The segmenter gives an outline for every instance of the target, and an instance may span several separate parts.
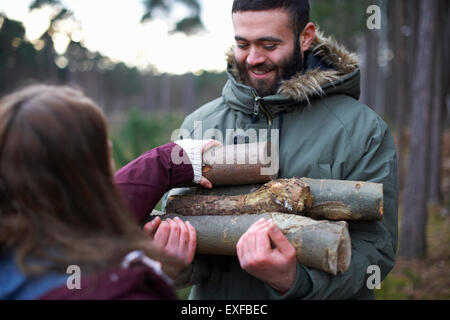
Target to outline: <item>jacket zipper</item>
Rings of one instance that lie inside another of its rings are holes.
[[[262,101],[263,103],[263,98],[259,96],[254,92],[253,91],[254,99],[254,106],[252,118],[252,122],[256,122],[259,114],[259,110],[262,110],[266,117],[269,126],[272,126],[272,119],[270,115],[265,109],[263,106]]]

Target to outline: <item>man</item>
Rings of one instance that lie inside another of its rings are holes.
[[[397,171],[395,147],[389,130],[381,118],[368,107],[358,102],[360,73],[356,56],[332,40],[321,35],[309,20],[309,5],[307,0],[234,0],[232,14],[236,43],[232,53],[228,55],[228,79],[221,97],[201,107],[186,118],[181,128],[192,137],[200,125],[203,130],[211,128],[221,131],[225,139],[224,144],[233,144],[232,136],[226,134],[226,129],[276,129],[279,137],[279,176],[368,181],[382,183],[384,187],[384,219],[378,222],[350,222],[349,227],[352,243],[352,262],[347,272],[335,276],[297,263],[293,247],[272,221],[258,221],[242,236],[237,245],[237,257],[209,256],[198,256],[177,282],[178,286],[193,285],[190,299],[369,299],[375,296],[366,284],[371,265],[379,266],[382,280],[393,267],[397,245]]]

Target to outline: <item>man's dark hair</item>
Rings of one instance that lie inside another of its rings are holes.
[[[291,15],[291,19],[294,35],[298,37],[304,28],[309,21],[309,13],[310,11],[309,0],[234,0],[233,2],[232,13],[243,11],[259,11],[281,9],[285,10]]]

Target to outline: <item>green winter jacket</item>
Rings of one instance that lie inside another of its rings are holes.
[[[397,213],[398,197],[396,152],[392,137],[386,124],[373,110],[358,101],[360,89],[360,73],[356,56],[347,51],[333,40],[318,33],[309,52],[305,53],[305,71],[282,83],[277,94],[259,99],[253,89],[240,83],[234,70],[232,53],[228,58],[228,71],[229,79],[225,86],[221,97],[199,108],[185,119],[181,131],[184,138],[205,139],[222,134],[225,144],[233,144],[234,135],[226,134],[226,129],[279,129],[280,178],[303,177],[377,182],[383,184],[384,202],[384,219],[378,222],[357,221],[348,223],[352,244],[352,254],[351,265],[346,272],[335,276],[313,268],[298,264],[295,282],[288,292],[281,294],[260,280],[253,277],[241,269],[237,257],[198,255],[191,266],[175,283],[180,287],[192,285],[190,299],[374,299],[374,293],[366,285],[367,279],[373,274],[369,266],[378,265],[381,272],[381,279],[385,278],[394,265],[397,246]],[[209,129],[208,137],[194,136],[195,128],[203,134]]]

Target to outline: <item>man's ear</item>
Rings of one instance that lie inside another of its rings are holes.
[[[314,24],[310,22],[305,26],[305,27],[300,35],[300,41],[302,53],[303,53],[309,49],[312,43],[315,36],[316,29]]]

